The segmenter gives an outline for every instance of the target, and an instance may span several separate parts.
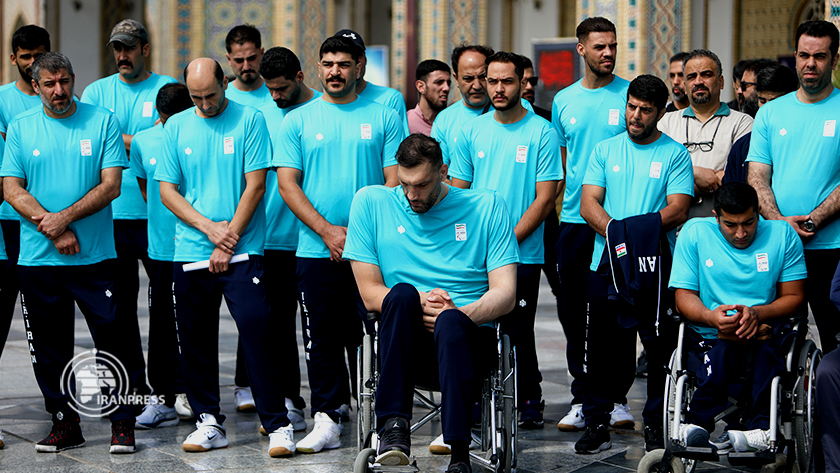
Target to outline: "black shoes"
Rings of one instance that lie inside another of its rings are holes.
[[[538,400],[531,400],[526,402],[520,408],[519,428],[529,430],[542,429],[544,426],[544,422],[543,413],[545,404],[544,401]]]
[[[608,428],[602,424],[595,426],[587,426],[582,438],[576,442],[575,449],[577,453],[586,453],[593,454],[611,448],[611,443]]]
[[[447,468],[446,473],[471,473],[471,466],[466,463],[460,462],[458,463],[452,464]]]
[[[54,419],[52,428],[50,434],[45,438],[36,444],[36,452],[47,452],[56,453],[64,450],[81,447],[85,445],[85,439],[83,438],[78,418],[69,420],[65,419],[61,420]]]
[[[662,427],[655,427],[645,426],[644,430],[645,448],[646,451],[649,452],[656,449],[664,449],[664,438],[663,434]]]
[[[135,419],[131,418],[112,422],[112,436],[110,448],[110,453],[114,454],[133,453],[136,451],[134,433]]]
[[[393,417],[387,420],[381,434],[378,454],[376,462],[386,466],[397,466],[409,464],[410,445],[410,428],[407,420],[400,417]]]

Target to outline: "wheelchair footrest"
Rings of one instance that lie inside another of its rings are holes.
[[[420,471],[417,465],[416,459],[413,455],[410,460],[412,462],[408,465],[396,466],[387,466],[376,463],[371,466],[371,471],[379,473],[416,473]]]
[[[676,457],[702,461],[718,461],[719,457],[716,451],[713,447],[687,447],[675,441],[671,444],[670,449],[671,453]]]
[[[774,463],[776,459],[776,453],[769,450],[767,450],[760,452],[730,452],[728,455],[728,460],[731,465],[752,468],[759,468],[764,465]]]

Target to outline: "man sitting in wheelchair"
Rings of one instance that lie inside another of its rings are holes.
[[[375,408],[381,445],[375,462],[385,465],[408,465],[410,447],[409,422],[412,412],[413,390],[416,382],[439,382],[441,390],[443,437],[451,449],[450,473],[470,473],[469,449],[472,406],[483,375],[495,362],[495,331],[485,325],[512,310],[515,298],[518,246],[504,201],[494,191],[464,190],[443,184],[447,171],[438,142],[421,134],[413,134],[403,141],[397,152],[399,187],[369,186],[358,191],[352,203],[343,258],[350,260],[362,298],[368,310],[380,312],[380,375]]]
[[[793,228],[786,221],[768,221],[759,218],[759,206],[756,191],[746,183],[732,182],[721,186],[714,196],[714,217],[690,220],[683,228],[677,241],[669,287],[676,290],[676,308],[688,321],[686,346],[689,350],[686,366],[696,374],[697,386],[680,429],[680,438],[689,447],[709,447],[710,433],[714,431],[715,417],[727,407],[729,387],[743,370],[744,362],[752,353],[755,365],[752,384],[743,386],[744,394],[749,394],[752,402],[745,417],[746,430],[729,430],[714,445],[720,449],[731,448],[738,452],[759,452],[769,448],[768,436],[770,413],[770,393],[772,378],[785,370],[786,337],[780,336],[779,331],[786,319],[797,314],[803,307],[806,270],[802,243]]]

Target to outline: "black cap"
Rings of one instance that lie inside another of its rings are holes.
[[[361,36],[356,32],[352,30],[348,29],[343,29],[339,31],[333,36],[342,36],[347,38],[354,42],[361,50],[363,53],[366,49],[365,44]]]

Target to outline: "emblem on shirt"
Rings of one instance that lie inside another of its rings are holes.
[[[361,124],[361,139],[369,140],[372,139],[372,128],[371,124]]]
[[[619,258],[626,255],[627,254],[626,245],[625,243],[621,243],[615,247],[616,255],[617,258]]]
[[[106,297],[111,298],[112,294],[113,293],[109,290],[106,290],[105,293]]]
[[[456,241],[466,241],[467,239],[467,233],[466,224],[460,223],[462,224],[455,224],[455,237]]]
[[[404,226],[400,225],[397,227],[397,231],[401,234],[404,234],[406,230],[405,230]]]
[[[256,277],[253,277],[252,280],[253,284],[258,285],[260,283],[260,279]]]
[[[572,117],[569,121],[570,124],[574,125],[576,122],[577,121],[575,117]]]
[[[787,130],[784,128],[782,128],[779,132],[780,136],[785,136],[787,134]]]
[[[609,125],[619,125],[620,111],[619,109],[610,109],[609,112]]]
[[[81,153],[82,156],[90,156],[92,155],[92,151],[91,140],[89,139],[84,139],[80,141]]]
[[[649,177],[657,179],[660,179],[662,164],[661,162],[652,162],[651,164]]]
[[[234,141],[233,137],[225,137],[223,143],[223,150],[224,154],[234,154]]]
[[[618,165],[616,165],[612,168],[613,172],[618,173],[620,170],[620,166]]]
[[[824,124],[823,136],[826,137],[834,137],[835,135],[836,120],[826,120]]]
[[[36,157],[40,155],[40,151],[38,149],[34,149],[32,152],[32,155]]]
[[[756,256],[757,272],[769,272],[769,259],[767,253],[757,253]]]
[[[711,268],[713,265],[714,264],[711,258],[710,258],[706,260],[705,265],[709,268]]]
[[[186,149],[185,147],[184,153],[187,155],[191,155],[192,153],[192,152],[191,148],[187,147]]]
[[[151,158],[149,162],[150,162],[151,165],[155,165],[156,164],[156,160],[153,156],[153,158]]]
[[[147,118],[148,118],[153,116],[154,106],[153,102],[149,101],[143,103],[142,116],[142,117]]]
[[[522,298],[519,302],[519,306],[522,307],[526,307],[527,304],[525,300],[523,299]]]
[[[319,141],[323,140],[323,135],[320,133],[318,133],[315,138]]]
[[[479,158],[483,158],[485,157],[485,153],[483,151],[479,151],[477,155]]]
[[[515,159],[517,163],[526,163],[527,157],[528,146],[517,146],[516,158]]]

